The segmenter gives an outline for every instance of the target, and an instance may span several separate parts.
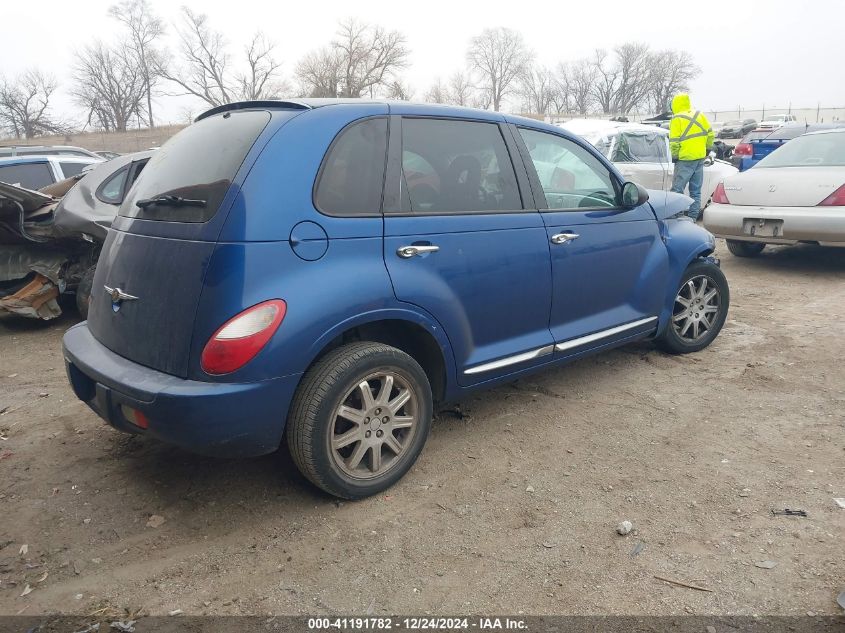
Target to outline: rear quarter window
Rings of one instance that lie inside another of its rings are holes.
[[[196,223],[208,221],[215,215],[245,157],[272,117],[268,112],[252,110],[215,115],[190,125],[164,144],[151,158],[121,207],[120,215],[133,218],[162,221]]]
[[[387,118],[381,117],[358,121],[348,126],[339,134],[327,153],[317,179],[314,195],[314,204],[319,211],[328,215],[339,216],[355,216],[380,214],[386,161],[387,141]]]
[[[122,202],[124,187],[129,169],[129,166],[125,166],[109,177],[100,185],[96,192],[97,198],[106,203],[118,205]]]

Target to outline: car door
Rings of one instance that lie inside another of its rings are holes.
[[[384,258],[398,299],[424,309],[441,324],[453,347],[459,385],[475,384],[549,361],[554,348],[548,322],[551,299],[551,277],[545,223],[532,203],[524,204],[522,199],[532,200],[526,174],[515,169],[512,159],[519,154],[503,122],[392,115],[385,206]]]
[[[617,136],[614,144],[612,161],[626,180],[630,180],[647,188],[656,190],[667,189],[667,160],[664,153],[661,149],[665,144],[663,136],[650,131],[630,130],[623,130]]]
[[[556,355],[567,356],[653,332],[664,301],[668,275],[668,255],[660,236],[658,224],[648,203],[626,210],[620,205],[621,182],[611,168],[592,151],[577,141],[549,131],[516,126],[513,131],[518,139],[547,231],[552,263],[552,303],[549,326],[556,344]]]

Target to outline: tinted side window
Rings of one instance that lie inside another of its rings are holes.
[[[520,210],[522,206],[515,174],[507,148],[498,125],[493,123],[414,118],[405,118],[402,124],[403,162],[403,211],[417,213],[449,213]]]
[[[343,130],[332,144],[325,158],[319,174],[314,196],[315,207],[328,215],[367,215],[380,213],[387,151],[387,118],[372,118],[354,123]]]
[[[16,165],[0,166],[0,181],[25,188],[35,190],[53,183],[54,179],[51,169],[47,163],[31,163]]]
[[[564,138],[539,131],[520,128],[520,132],[528,149],[539,180],[545,194],[549,209],[567,209],[612,208],[618,206],[617,194],[613,178],[607,168],[593,154],[576,143]]]
[[[69,162],[59,162],[60,165],[65,178],[69,178],[80,174],[87,165],[83,163]]]

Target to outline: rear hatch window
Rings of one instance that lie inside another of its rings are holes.
[[[187,127],[164,144],[152,157],[120,209],[120,215],[132,218],[168,222],[202,223],[211,219],[217,212],[237,172],[255,141],[270,120],[271,114],[265,111],[243,111],[211,116]]]

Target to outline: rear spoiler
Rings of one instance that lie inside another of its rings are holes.
[[[288,109],[307,110],[313,107],[301,101],[291,100],[259,100],[255,101],[247,101],[230,103],[221,105],[208,110],[197,116],[194,123],[214,115],[238,110],[255,109]]]

